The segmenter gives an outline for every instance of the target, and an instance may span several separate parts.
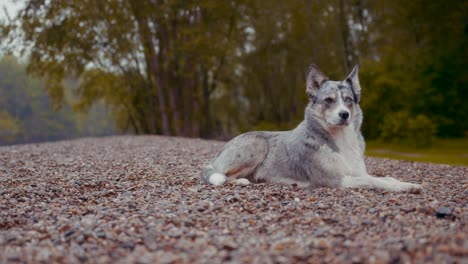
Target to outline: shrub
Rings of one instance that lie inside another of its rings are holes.
[[[20,128],[20,123],[13,117],[8,113],[5,111],[0,111],[0,145],[13,142],[20,131],[21,127]]]
[[[406,144],[417,147],[426,147],[431,145],[434,136],[436,132],[436,125],[425,115],[421,114],[414,116],[406,111],[402,111],[394,113],[388,114],[378,129],[381,131],[380,138],[382,141],[394,143]]]

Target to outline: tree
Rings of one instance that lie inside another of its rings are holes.
[[[58,107],[63,98],[63,80],[70,77],[80,79],[80,84],[77,91],[80,96],[76,109],[85,110],[97,100],[104,99],[107,105],[113,109],[117,119],[125,119],[124,123],[137,133],[156,133],[176,135],[199,136],[201,123],[209,130],[212,122],[209,100],[211,94],[218,85],[221,71],[226,67],[226,62],[234,53],[239,36],[234,36],[239,9],[231,3],[215,4],[211,1],[204,1],[200,3],[185,1],[130,1],[116,0],[108,1],[62,1],[58,0],[47,2],[30,0],[18,16],[26,45],[31,48],[31,52],[28,71],[33,74],[46,77],[46,89]],[[206,120],[202,119],[201,106],[203,102]],[[11,29],[5,33],[11,33],[15,30]]]
[[[96,111],[103,104],[98,104],[93,107],[86,116],[73,113],[71,108],[68,103],[71,97],[70,88],[73,84],[68,82],[65,88],[64,93],[65,99],[61,110],[55,112],[48,96],[43,90],[43,83],[40,79],[28,77],[26,73],[26,66],[18,62],[14,57],[8,56],[0,59],[0,145],[5,144],[34,142],[67,138],[71,138],[81,136],[92,136],[109,134],[114,133],[113,125],[108,122],[109,118],[104,110]]]
[[[304,74],[309,64],[314,62],[333,79],[344,78],[354,64],[360,63],[363,87],[364,131],[367,138],[379,138],[386,125],[384,116],[403,112],[415,120],[424,120],[438,128],[438,136],[463,136],[468,129],[465,119],[468,107],[463,102],[463,89],[466,85],[466,3],[462,1],[376,1],[358,0],[346,1],[276,0],[268,1],[254,0],[248,1],[114,0],[100,1],[28,0],[17,18],[1,27],[2,43],[17,43],[20,38],[30,54],[28,69],[30,73],[45,77],[45,87],[57,108],[64,99],[64,79],[78,79],[76,110],[87,111],[94,103],[102,100],[113,113],[114,119],[120,130],[140,133],[199,137],[226,137],[244,130],[257,129],[285,129],[293,126],[302,119],[304,106],[307,102],[304,90]]]
[[[21,128],[20,127],[18,120],[17,120],[11,116],[8,112],[4,111],[0,112],[0,144],[5,143],[9,143],[14,142],[15,139]]]
[[[442,137],[463,137],[468,130],[468,126],[464,120],[468,113],[468,106],[463,102],[464,90],[467,85],[467,26],[465,16],[468,7],[467,3],[460,1],[434,1],[430,2],[422,1],[394,1],[383,4],[374,3],[370,8],[370,12],[374,21],[371,25],[371,37],[373,41],[370,45],[379,49],[373,49],[365,60],[363,68],[365,87],[369,87],[369,93],[377,96],[365,102],[364,113],[373,113],[373,116],[367,115],[364,121],[365,133],[375,139],[381,131],[375,128],[384,127],[385,115],[405,111],[409,113],[409,117],[413,119],[421,115],[431,121],[431,126],[437,127],[437,136]]]

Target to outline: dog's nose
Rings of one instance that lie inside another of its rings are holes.
[[[340,111],[339,114],[340,117],[345,120],[348,119],[349,115],[349,112],[345,111]]]

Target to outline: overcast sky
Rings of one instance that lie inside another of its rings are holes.
[[[0,22],[4,22],[7,18],[5,11],[9,13],[7,14],[12,18],[16,15],[22,6],[23,6],[24,0],[0,0]],[[26,54],[22,54],[24,55],[22,57],[20,53],[20,47],[19,41],[18,44],[13,47],[17,47],[13,50],[9,50],[21,61],[26,60]],[[0,46],[1,50],[0,51],[0,56],[1,58],[4,53],[3,46]]]
[[[0,20],[2,20],[6,19],[5,10],[5,8],[10,16],[10,17],[14,17],[23,4],[23,1],[19,0],[0,0]]]

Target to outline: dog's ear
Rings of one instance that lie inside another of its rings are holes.
[[[306,86],[306,92],[308,96],[312,99],[316,94],[322,84],[328,80],[328,78],[315,64],[311,64],[309,67],[307,75]]]
[[[358,65],[355,65],[353,69],[346,79],[346,82],[350,83],[356,97],[356,101],[358,102],[360,101],[361,93],[361,89],[358,76],[358,72],[359,68]]]

